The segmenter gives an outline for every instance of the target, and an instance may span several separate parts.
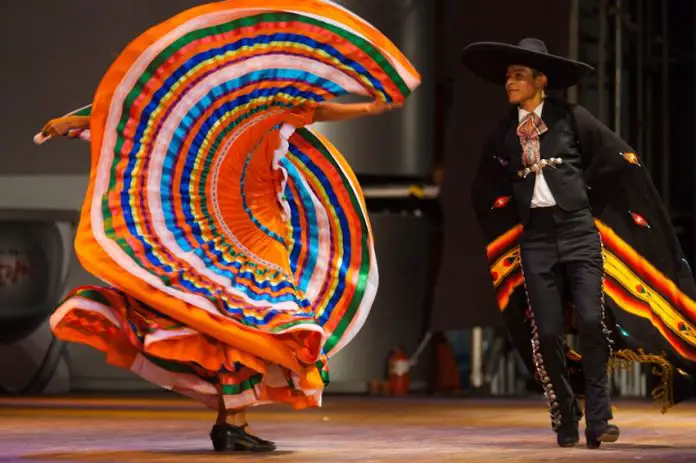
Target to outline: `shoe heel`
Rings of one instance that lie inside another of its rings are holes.
[[[619,439],[620,431],[616,425],[606,425],[599,428],[587,428],[585,432],[587,447],[591,449],[595,449],[599,448],[602,442],[611,443],[615,442]],[[598,432],[600,428],[602,432]]]
[[[586,431],[585,433],[586,441],[586,445],[588,449],[597,449],[601,446],[601,441],[596,438],[593,433]]]
[[[211,439],[215,452],[240,451],[239,445],[236,439],[232,438],[226,438],[217,438]]]

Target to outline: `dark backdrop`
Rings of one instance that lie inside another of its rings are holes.
[[[214,0],[24,0],[4,3],[0,19],[0,56],[4,65],[0,74],[0,141],[0,175],[29,174],[86,174],[89,170],[89,144],[63,139],[38,148],[32,144],[32,137],[47,120],[90,103],[102,76],[124,47],[133,39],[150,27],[184,10]],[[425,176],[430,168],[433,112],[432,97],[433,0],[337,0],[342,4],[363,17],[390,38],[421,72],[424,82],[410,99],[408,107],[376,119],[349,121],[339,124],[317,125],[317,129],[325,133],[350,162],[357,174],[416,177]]]
[[[442,205],[444,216],[444,245],[431,318],[431,330],[436,331],[495,325],[502,322],[495,301],[486,263],[484,242],[475,220],[474,212],[469,203],[469,190],[481,151],[484,138],[509,108],[502,89],[482,81],[459,65],[458,58],[461,48],[468,43],[478,41],[501,41],[515,43],[523,38],[532,36],[544,40],[551,53],[568,55],[571,0],[538,0],[533,3],[481,0],[449,1],[448,40],[442,45],[448,49],[446,66],[439,67],[453,79],[453,101],[447,120]]]
[[[148,28],[181,11],[204,2],[197,0],[72,0],[60,1],[38,0],[24,0],[16,2],[3,2],[0,17],[0,55],[3,65],[0,75],[0,141],[0,175],[15,174],[80,174],[89,172],[89,144],[66,140],[57,140],[43,147],[36,147],[32,141],[33,136],[47,120],[92,102],[96,88],[109,65],[130,41]]]

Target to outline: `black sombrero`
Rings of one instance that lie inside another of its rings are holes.
[[[525,38],[516,45],[496,42],[476,42],[465,47],[461,53],[461,59],[464,65],[478,76],[490,82],[503,85],[506,79],[507,68],[511,65],[523,65],[537,70],[548,76],[548,89],[560,89],[572,86],[580,82],[593,68],[588,64],[548,53],[547,47],[543,41],[533,38]]]

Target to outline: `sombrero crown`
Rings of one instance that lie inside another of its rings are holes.
[[[535,38],[525,38],[516,45],[496,42],[476,42],[465,47],[461,53],[461,58],[464,65],[474,73],[485,80],[501,85],[505,83],[507,68],[511,65],[521,65],[532,68],[545,74],[548,78],[548,88],[553,89],[567,88],[580,82],[593,68],[588,64],[549,53],[544,42]]]

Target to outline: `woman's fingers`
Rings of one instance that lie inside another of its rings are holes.
[[[42,128],[41,133],[47,136],[61,136],[65,134],[70,128],[70,123],[63,118],[56,119],[52,119]]]
[[[44,135],[48,135],[51,127],[51,121],[47,122],[42,128],[40,132]]]

